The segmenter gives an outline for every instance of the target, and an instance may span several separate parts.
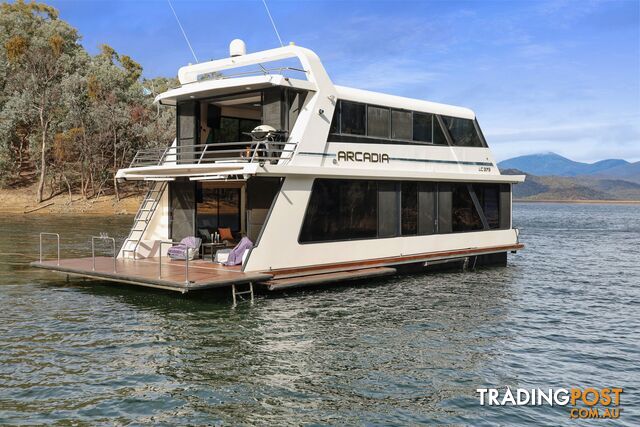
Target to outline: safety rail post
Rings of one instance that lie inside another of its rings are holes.
[[[101,240],[111,240],[113,247],[113,272],[115,273],[117,272],[116,263],[116,259],[117,255],[116,248],[115,238],[104,235],[99,236],[91,236],[92,259],[92,267],[94,272],[96,270],[95,257],[95,245],[94,243],[96,239]]]
[[[58,233],[40,232],[39,235],[39,256],[40,264],[42,264],[43,260],[42,239],[43,235],[56,236],[57,240],[57,264],[59,267],[60,263],[60,236]]]
[[[168,244],[173,246],[181,244],[179,242],[167,241],[160,241],[159,250],[159,267],[158,278],[160,279],[162,276],[162,244]],[[185,258],[185,284],[188,285],[190,284],[189,277],[189,250],[193,248],[187,248]]]

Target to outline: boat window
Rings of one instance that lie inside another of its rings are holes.
[[[480,216],[475,207],[467,184],[452,184],[452,232],[459,232],[481,230],[484,228]]]
[[[394,182],[386,182],[382,181],[378,183],[378,237],[381,238],[395,237],[399,235],[399,210],[400,204],[398,183]]]
[[[377,218],[378,214],[377,193],[377,181],[316,179],[313,185],[309,203],[305,215],[299,239],[300,243],[372,238],[377,237]]]
[[[439,122],[434,116],[433,127],[433,141],[434,145],[448,145],[448,143],[442,128],[441,127]]]
[[[472,147],[484,147],[472,120],[453,117],[442,116],[443,121],[453,141],[453,145],[457,146]]]
[[[390,112],[388,108],[372,106],[367,106],[367,135],[373,137],[386,138],[390,138]]]
[[[286,129],[290,132],[292,131],[295,124],[299,115],[303,108],[308,92],[291,89],[286,89],[287,103],[288,114],[286,117]]]
[[[240,142],[251,141],[251,137],[249,134],[255,127],[261,124],[260,120],[243,119],[231,117],[222,117],[219,132],[219,142]]]
[[[330,133],[332,134],[336,134],[340,133],[339,126],[339,122],[341,103],[339,100],[336,104],[332,120],[330,127]]]
[[[392,110],[392,126],[391,137],[392,139],[411,140],[412,138],[412,111]]]
[[[440,234],[452,232],[452,202],[451,183],[437,183],[437,214],[438,212],[437,231]]]
[[[402,182],[401,187],[401,235],[416,235],[418,231],[418,182]]]
[[[423,142],[432,142],[433,138],[433,114],[413,113],[413,140]]]
[[[500,228],[500,189],[498,184],[474,184],[473,188],[475,192],[490,229],[496,229]]]
[[[196,131],[198,127],[198,110],[199,104],[195,101],[191,101],[187,102],[182,102],[177,104],[177,147],[188,147],[198,144],[198,136]],[[190,162],[195,158],[196,153],[190,148],[181,149],[178,161],[179,163]]]
[[[240,231],[240,188],[235,188],[221,187],[218,182],[197,182],[196,193],[196,216],[197,227],[198,231],[206,229],[213,235],[218,228],[229,228],[235,232]]]
[[[366,124],[366,105],[358,103],[342,101],[340,110],[341,124],[340,129],[341,133],[350,134],[365,135],[366,131],[365,122]]]
[[[300,243],[421,235],[454,233],[485,230],[481,215],[485,216],[489,229],[509,229],[511,225],[510,185],[482,183],[441,183],[407,181],[403,182],[350,180],[315,179],[299,238]],[[477,194],[478,210],[471,193]]]
[[[511,204],[511,184],[500,184],[500,216],[499,220],[500,224],[500,229],[511,229],[511,213],[512,209]]]
[[[420,182],[418,185],[418,234],[423,235],[433,234],[436,232],[437,216],[436,207],[437,209],[437,188],[435,183],[427,182]]]

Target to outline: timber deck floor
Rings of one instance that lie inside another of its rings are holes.
[[[245,273],[240,270],[240,266],[224,266],[204,260],[194,260],[189,262],[188,284],[185,275],[185,262],[173,260],[163,257],[162,262],[162,274],[159,278],[159,258],[137,259],[117,259],[114,273],[113,258],[109,257],[96,257],[94,271],[92,257],[82,258],[60,259],[59,266],[57,260],[46,260],[41,263],[37,261],[30,264],[35,267],[62,272],[67,274],[120,282],[183,292],[194,290],[223,287],[239,284],[269,280],[274,275],[263,273]]]

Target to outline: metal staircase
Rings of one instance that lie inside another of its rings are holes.
[[[149,189],[134,219],[133,226],[130,233],[125,241],[121,250],[123,258],[132,258],[136,260],[137,250],[141,240],[150,222],[167,185],[165,181],[156,181]]]

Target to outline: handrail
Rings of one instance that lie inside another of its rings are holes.
[[[113,244],[113,272],[115,273],[117,272],[116,265],[116,255],[117,257],[115,238],[104,235],[100,236],[91,236],[92,259],[92,263],[93,271],[97,270],[96,269],[95,260],[95,247],[94,242],[96,239],[103,240],[111,240]]]
[[[162,244],[170,244],[173,246],[181,244],[179,242],[167,241],[160,241],[159,250],[159,265],[158,278],[160,279],[162,276]],[[189,277],[189,250],[193,248],[187,248],[185,258],[185,284],[188,285],[190,284]]]
[[[42,240],[43,235],[56,236],[57,238],[57,264],[59,267],[60,263],[60,236],[58,233],[40,232],[39,237],[39,260],[41,265],[43,261]]]
[[[188,164],[214,163],[220,161],[228,161],[232,160],[248,163],[270,161],[276,161],[282,159],[284,154],[295,154],[297,142],[277,141],[241,141],[239,142],[226,142],[207,144],[198,144],[139,150],[132,161],[129,167],[158,166],[166,162],[172,162]],[[290,159],[291,155],[283,158]]]

